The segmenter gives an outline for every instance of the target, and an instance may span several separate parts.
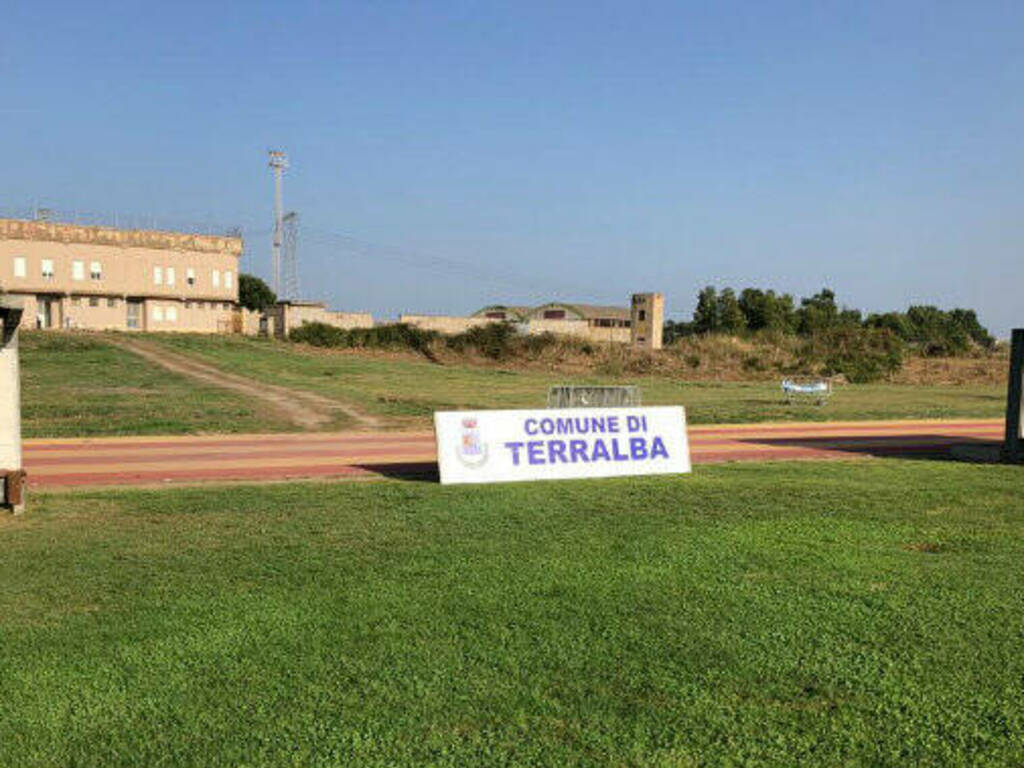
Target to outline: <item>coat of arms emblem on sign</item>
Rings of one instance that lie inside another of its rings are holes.
[[[461,440],[458,451],[458,458],[465,465],[469,467],[478,467],[486,462],[488,453],[487,445],[481,438],[481,432],[478,421],[475,417],[462,418]]]

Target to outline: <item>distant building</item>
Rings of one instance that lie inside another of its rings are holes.
[[[74,225],[42,220],[0,219],[0,292],[25,297],[21,328],[72,328],[161,331],[218,332],[241,331],[238,307],[238,261],[243,248],[242,238]]]
[[[291,331],[307,323],[321,323],[344,329],[361,328],[369,328],[374,326],[372,315],[368,313],[353,313],[328,310],[323,302],[294,300],[280,302],[266,310],[265,314],[269,321],[271,333],[280,338],[286,338]]]
[[[661,349],[663,345],[664,307],[664,296],[660,293],[638,293],[632,295],[631,304],[631,336],[630,343],[637,347],[654,350]]]
[[[549,332],[582,337],[597,341],[617,343],[628,343],[630,338],[630,308],[624,307],[571,303],[553,302],[531,309],[527,316],[528,332],[533,333]]]
[[[471,317],[495,321],[520,322],[525,322],[532,308],[525,306],[490,305],[479,310],[471,315]]]
[[[533,308],[513,305],[489,305],[467,316],[424,315],[402,314],[398,321],[426,329],[448,334],[461,333],[473,327],[493,322],[510,322],[516,324],[524,333],[535,334],[547,332],[588,339],[592,341],[628,344],[647,349],[660,349],[662,345],[662,325],[664,321],[664,296],[658,293],[633,294],[631,306],[626,307],[560,302],[551,302]]]

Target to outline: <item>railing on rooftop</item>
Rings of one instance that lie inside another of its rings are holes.
[[[0,206],[0,218],[43,221],[81,226],[106,227],[118,229],[158,231],[191,234],[242,237],[241,227],[226,227],[213,222],[197,222],[160,215],[125,214],[116,212],[99,213],[74,209],[60,209],[37,205],[30,206]]]

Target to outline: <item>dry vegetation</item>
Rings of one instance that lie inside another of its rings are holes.
[[[719,335],[696,335],[677,340],[665,349],[651,353],[618,345],[598,344],[571,339],[557,339],[549,344],[519,351],[513,355],[496,358],[477,348],[452,349],[441,340],[433,340],[423,352],[394,348],[373,348],[365,347],[323,350],[304,345],[310,352],[335,355],[340,353],[381,360],[422,360],[424,356],[441,365],[462,365],[586,376],[655,375],[682,381],[707,382],[775,381],[787,374],[811,374],[820,372],[801,363],[799,338],[788,336],[762,336],[747,338]],[[967,357],[923,357],[908,353],[900,370],[883,380],[897,384],[942,385],[1004,384],[1008,363],[1008,351],[1004,345],[998,345],[993,351],[978,351]]]

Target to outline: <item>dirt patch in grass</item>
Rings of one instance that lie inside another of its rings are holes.
[[[940,554],[948,551],[948,546],[940,542],[914,542],[905,544],[904,543],[903,548],[908,551],[918,552],[930,554]]]
[[[294,423],[297,428],[313,430],[323,428],[334,423],[339,412],[360,426],[368,428],[379,427],[379,422],[375,417],[367,415],[350,405],[318,394],[262,383],[237,375],[228,373],[190,357],[134,339],[116,339],[113,343],[173,372],[193,378],[203,382],[231,390],[250,398],[263,401]]]

